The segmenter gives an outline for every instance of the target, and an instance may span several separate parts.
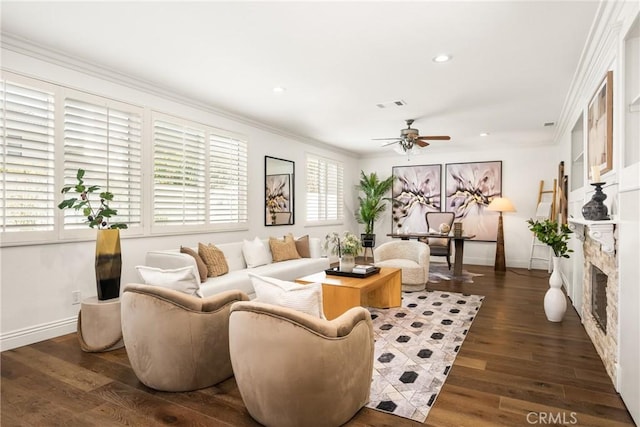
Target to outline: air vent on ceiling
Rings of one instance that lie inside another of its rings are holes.
[[[394,100],[396,101],[392,101],[381,103],[376,104],[377,107],[382,109],[386,108],[395,107],[401,107],[406,105],[406,102],[402,100]]]
[[[543,124],[545,125],[543,126],[548,127],[555,126],[555,122],[547,122]]]

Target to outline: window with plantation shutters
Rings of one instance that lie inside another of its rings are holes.
[[[203,225],[209,229],[225,229],[247,223],[248,162],[247,143],[236,135],[197,123],[154,112],[153,121],[154,134],[153,139],[154,150],[153,159],[154,171],[153,190],[154,232],[196,230]]]
[[[64,176],[66,185],[75,184],[76,171],[81,168],[85,170],[85,180],[88,184],[101,186],[101,191],[108,191],[114,194],[114,200],[108,205],[117,211],[116,221],[125,223],[131,228],[141,225],[142,196],[141,173],[141,145],[142,111],[136,107],[98,97],[72,93],[64,99],[63,137],[64,143]],[[64,229],[86,228],[86,219],[82,214],[71,209],[65,210]]]
[[[1,79],[0,84],[0,124],[2,133],[0,137],[0,205],[0,229],[3,233],[24,232],[53,231],[55,216],[54,183],[54,151],[55,147],[54,128],[54,92],[43,85],[39,87]]]
[[[241,224],[247,222],[248,177],[247,159],[248,155],[246,142],[236,138],[210,133],[209,138],[209,211],[211,224]]]
[[[154,169],[153,178],[153,217],[154,225],[163,226],[177,226],[206,224],[206,138],[205,131],[173,120],[155,119],[153,123],[154,133],[153,143],[154,147],[153,164]]]
[[[343,165],[339,162],[315,156],[309,155],[307,159],[306,186],[307,184],[306,198],[306,209],[307,221],[311,222],[326,221],[343,221]]]

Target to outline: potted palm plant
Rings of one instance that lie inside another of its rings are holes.
[[[120,229],[128,229],[127,225],[121,222],[111,222],[112,218],[117,215],[117,211],[109,207],[109,202],[113,201],[113,194],[107,191],[100,191],[100,187],[95,185],[90,186],[84,183],[85,170],[79,168],[76,174],[77,184],[63,187],[61,191],[63,194],[76,193],[78,197],[70,197],[64,200],[58,205],[59,209],[71,208],[77,211],[81,211],[85,217],[85,222],[92,228],[97,228],[95,265],[98,300],[105,300],[119,297],[121,272]],[[96,192],[100,200],[92,203],[91,196]]]
[[[571,231],[566,224],[559,224],[555,221],[547,219],[542,221],[530,219],[527,222],[536,239],[543,243],[547,244],[553,251],[553,271],[549,280],[550,289],[546,292],[544,300],[544,309],[548,320],[554,322],[558,322],[562,320],[566,309],[566,300],[564,295],[561,290],[562,284],[562,279],[559,268],[559,262],[560,258],[569,258],[569,253],[574,252],[567,245]]]
[[[360,182],[356,189],[365,194],[362,196],[358,195],[359,207],[355,214],[356,221],[365,226],[364,232],[361,236],[362,243],[364,247],[374,247],[375,243],[374,224],[386,209],[386,202],[392,200],[383,196],[390,191],[393,185],[394,177],[393,175],[381,181],[374,171],[368,175],[361,171]]]

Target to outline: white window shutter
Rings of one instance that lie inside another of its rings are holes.
[[[50,231],[54,229],[55,212],[54,185],[54,151],[55,147],[54,130],[54,93],[46,90],[3,80],[0,83],[0,127],[3,131],[0,137],[0,208],[0,231],[5,232]]]
[[[154,225],[167,226],[204,224],[206,220],[205,160],[206,156],[205,134],[203,130],[164,120],[155,119],[153,123],[154,133],[154,153],[153,160],[154,168],[153,191],[154,198],[153,207],[153,219]]]
[[[307,188],[306,195],[307,221],[311,222],[324,221],[340,221],[344,219],[343,208],[343,167],[342,163],[332,160],[310,155],[307,158]]]
[[[209,212],[211,224],[223,224],[227,223],[242,224],[247,222],[248,178],[248,162],[247,145],[244,141],[234,138],[211,133],[209,137],[209,197],[210,203]]]
[[[114,200],[108,205],[119,213],[111,221],[126,223],[130,228],[141,225],[142,194],[141,187],[141,113],[131,106],[132,111],[122,108],[121,104],[116,109],[109,100],[99,98],[88,101],[79,96],[71,96],[64,99],[64,167],[65,185],[75,185],[76,171],[81,168],[85,170],[85,180],[88,185],[99,185],[101,191],[108,191],[114,194]],[[81,213],[68,208],[65,212],[65,229],[86,227],[86,219]],[[99,206],[99,199],[91,200],[94,210]]]

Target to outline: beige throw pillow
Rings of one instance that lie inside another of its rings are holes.
[[[301,258],[297,251],[295,241],[292,235],[288,233],[288,235],[284,237],[284,241],[276,238],[270,237],[269,241],[273,262],[277,262]]]
[[[309,242],[309,237],[310,236],[306,235],[295,240],[295,243],[296,249],[301,258],[311,258]]]
[[[180,252],[192,256],[195,260],[197,266],[200,279],[201,282],[206,282],[208,275],[208,268],[206,264],[200,255],[190,248],[181,246],[180,248]]]
[[[228,265],[223,252],[213,244],[205,245],[199,242],[198,247],[198,252],[206,264],[208,272],[208,277],[217,277],[228,273],[229,270]]]

